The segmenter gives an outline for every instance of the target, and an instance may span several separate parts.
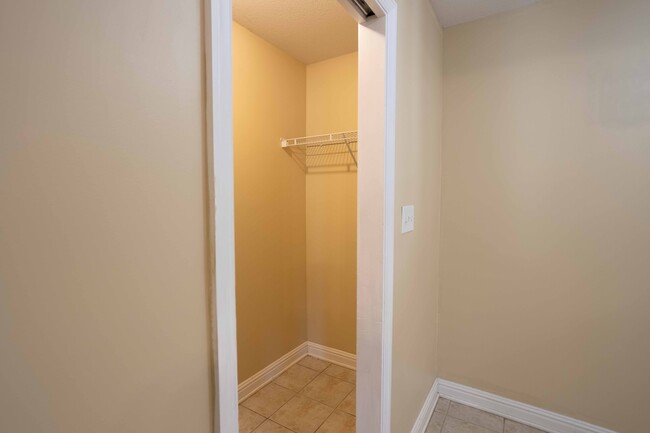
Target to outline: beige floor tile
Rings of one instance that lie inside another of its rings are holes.
[[[317,433],[355,433],[356,429],[356,417],[338,410],[329,416],[323,424],[317,431]]]
[[[298,364],[316,371],[321,372],[330,366],[330,363],[314,357],[309,355],[300,360]]]
[[[441,433],[442,429],[445,419],[446,415],[439,411],[434,411],[434,412],[431,418],[425,431],[425,433]]]
[[[354,370],[343,367],[333,364],[332,364],[323,372],[328,375],[353,384],[356,384],[356,373]]]
[[[273,382],[295,392],[299,391],[319,374],[318,372],[309,368],[296,364],[291,367],[277,378]]]
[[[447,416],[445,419],[442,431],[442,433],[492,433],[492,430],[482,427],[472,423],[454,418]]]
[[[253,433],[292,433],[291,431],[284,427],[270,420],[266,420],[263,424],[258,427]]]
[[[241,405],[265,417],[269,417],[283,405],[293,397],[295,393],[286,388],[285,388],[274,383],[270,383],[243,402]]]
[[[450,401],[447,399],[443,398],[439,398],[435,408],[435,411],[441,412],[445,414],[448,412],[449,404],[450,406]]]
[[[472,423],[498,433],[502,433],[504,426],[504,418],[484,411],[460,404],[452,401],[449,406],[447,415],[454,418]]]
[[[505,427],[504,432],[507,433],[545,433],[544,431],[531,427],[506,419],[505,422]]]
[[[333,408],[336,408],[354,388],[354,385],[334,377],[323,374],[321,374],[304,388],[301,392],[301,394]]]
[[[239,406],[239,433],[250,433],[254,431],[265,419],[265,418],[258,414],[244,407]]]
[[[316,401],[300,395],[297,395],[271,416],[271,420],[297,433],[314,433],[333,411],[333,409]]]
[[[342,401],[338,407],[338,409],[343,411],[349,414],[356,416],[356,389],[349,393],[347,397]]]

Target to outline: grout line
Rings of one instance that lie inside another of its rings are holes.
[[[325,373],[321,373],[304,386],[296,395],[300,395],[308,399],[316,402],[325,406],[329,408],[333,408],[330,406],[306,395],[301,393],[307,386],[317,379],[320,375],[324,374]],[[336,410],[338,408],[338,404],[337,406],[332,409]],[[357,388],[356,387],[355,384],[353,390]],[[342,381],[342,382],[346,383],[350,383],[348,382]],[[330,377],[332,376],[326,375]],[[345,396],[349,395],[349,393]],[[351,389],[350,394],[352,391]]]
[[[319,402],[306,396],[307,395],[300,394],[303,390],[317,378],[321,374],[317,375],[301,388],[300,390],[296,391],[280,386],[282,385],[275,384],[294,393],[294,395],[267,418],[268,419],[274,422],[271,418],[277,412],[291,401],[297,396],[300,395],[304,397],[313,401]],[[276,423],[290,430],[289,427],[285,426],[282,424],[276,422]],[[275,383],[274,381],[270,383]],[[328,407],[330,406],[324,405]],[[309,369],[315,371],[315,370]],[[307,368],[309,367],[304,367]]]
[[[307,386],[317,379],[321,375],[326,373],[322,372],[317,375],[306,384],[298,391],[294,391],[290,389],[278,384],[273,381],[263,387],[265,387],[273,383],[276,385],[288,390],[294,393],[294,395],[267,418],[263,415],[258,413],[253,410],[243,406],[247,409],[265,418],[265,420],[251,433],[254,433],[267,420],[275,423],[294,433],[296,433],[288,427],[271,419],[271,417],[292,400],[299,395],[312,401],[314,401],[333,410],[317,428],[316,431],[330,418],[335,411],[339,410],[338,407],[352,392],[356,390],[356,384],[354,387],[341,401],[337,406],[333,408],[308,396],[301,393]],[[340,411],[346,414],[352,416],[356,419],[356,415],[349,414],[344,411]],[[340,379],[342,382],[349,383]],[[309,369],[316,372],[317,370]],[[238,406],[242,406],[241,402]],[[309,368],[301,365],[302,367]],[[260,391],[257,391],[254,395]],[[332,377],[334,376],[326,375]]]
[[[343,410],[339,409],[342,404],[352,393],[356,391],[356,385],[341,401],[336,407],[335,409],[343,412],[356,418],[356,402],[355,405],[355,415],[350,414],[347,412]]]
[[[448,416],[446,413],[445,416],[443,420],[443,422],[440,429],[440,433],[443,431],[447,421]]]
[[[239,406],[240,408],[243,407],[248,410],[258,415],[263,417],[265,420],[268,419],[265,415],[259,413],[254,410],[240,404]]]
[[[322,373],[332,365],[332,363],[308,354],[302,358],[295,364],[293,365],[299,365],[302,367],[307,368],[313,371],[317,371],[318,373]],[[310,355],[311,357],[327,363],[328,363],[328,366],[324,369],[320,371],[304,365],[300,364],[300,363],[304,358],[309,357]]]
[[[348,383],[352,383],[333,375],[328,373],[327,374],[325,370],[321,373],[328,376],[339,380]],[[347,368],[345,367],[339,366],[339,367],[343,368]],[[356,380],[354,384],[356,387]]]
[[[246,400],[256,393],[261,389],[265,387],[269,384],[274,382],[276,379],[287,371],[292,367],[296,365],[306,357],[310,354],[306,354],[302,356],[301,357],[279,373],[274,375],[271,379],[258,388],[251,394],[246,398]],[[239,399],[238,398],[238,404],[239,404],[244,401],[239,401]]]
[[[289,400],[288,400],[272,413],[267,419],[272,421],[274,422],[276,421],[271,420],[271,417],[292,400],[298,395],[300,391],[294,391],[290,389],[278,384],[273,381],[268,384],[264,386],[266,387],[272,383],[276,385],[293,393],[293,394]],[[276,422],[276,424],[282,425],[284,427],[288,429],[290,428]],[[242,406],[241,402],[238,406]],[[263,417],[264,415],[259,414]],[[254,396],[257,392],[253,394]],[[304,389],[304,387],[300,389]],[[256,413],[258,412],[252,411]],[[253,409],[248,409],[251,410]]]
[[[256,427],[257,428],[250,433],[254,433],[260,429],[263,424],[267,421],[268,421],[275,424],[280,426],[293,433],[298,433],[283,425],[270,419],[271,418],[267,418],[260,426]]]
[[[440,432],[435,433],[441,433],[444,429],[445,424],[449,418],[476,426],[480,427],[483,429],[490,431],[494,433],[505,433],[505,425],[507,421],[514,423],[518,423],[518,422],[506,417],[498,415],[479,409],[457,402],[453,400],[450,400],[450,406],[452,401],[453,402],[461,406],[479,410],[488,414],[497,416],[503,420],[502,427],[500,432],[495,432],[495,431],[468,420],[462,419],[449,415],[449,411],[450,407],[448,407],[447,412],[443,412],[439,411],[437,412],[444,414],[444,418],[441,427]],[[539,430],[543,433],[547,433],[541,430]],[[436,411],[434,407],[434,415]]]
[[[503,433],[505,425],[505,418],[501,417],[502,418],[504,422],[503,421],[501,432],[497,432],[491,429],[468,420],[455,417],[448,414],[447,414],[445,418],[445,419],[450,418],[476,426],[493,433]],[[485,412],[488,413],[490,412]],[[490,414],[493,415],[495,414]]]
[[[329,420],[332,415],[336,410],[335,408],[325,419],[320,425],[316,428],[315,433],[317,433],[320,428]]]
[[[265,387],[271,384],[271,383],[276,385],[291,392],[295,394],[300,391],[295,391],[291,389],[286,387],[279,384],[274,381],[273,381],[266,385],[265,386]],[[253,395],[255,395],[254,393]]]

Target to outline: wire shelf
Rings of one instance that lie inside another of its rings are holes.
[[[343,170],[350,171],[356,170],[358,163],[358,135],[357,131],[351,131],[349,132],[344,132],[297,138],[287,139],[282,139],[281,145],[303,169],[307,173],[319,171]]]

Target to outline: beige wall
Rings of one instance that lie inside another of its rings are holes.
[[[427,0],[398,0],[398,7],[396,169],[395,254],[392,402],[392,432],[409,432],[437,375],[437,338],[439,274],[438,265],[439,247],[442,127],[442,32]],[[415,231],[402,236],[400,206],[415,204]]]
[[[306,67],[283,52],[236,23],[233,23],[233,70],[235,190],[235,216],[238,358],[240,382],[262,369],[303,342],[307,340],[306,311],[305,173],[280,146],[281,137],[300,137],[305,135]]]
[[[650,349],[649,329],[650,233],[647,222],[650,218],[650,1],[555,0],[519,12],[449,29],[445,34],[445,73],[442,290],[441,294],[440,367],[442,377],[604,426],[623,433],[647,432]]]
[[[357,177],[356,172],[329,172],[325,173],[311,173],[306,176],[307,281],[308,340],[351,353],[356,353],[356,230],[357,220],[356,209]],[[312,135],[357,130],[358,68],[357,52],[307,65],[307,99],[306,134]]]
[[[0,112],[0,432],[22,433],[211,432],[211,422],[206,225],[206,200],[202,57],[201,3],[197,1],[81,1],[33,2],[5,0],[0,3],[0,50],[2,57]]]

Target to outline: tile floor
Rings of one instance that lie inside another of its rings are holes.
[[[263,388],[244,401],[239,406],[239,433],[354,433],[356,420],[356,394],[355,390],[356,376],[355,371],[319,359],[311,356],[307,356]],[[509,433],[521,433],[516,430]]]
[[[356,409],[355,371],[319,359],[311,356],[307,356],[239,405],[239,433],[355,433]],[[425,433],[546,433],[541,431],[493,414],[440,398]]]
[[[444,399],[440,397],[425,433],[545,433],[543,431],[530,427],[524,425],[499,416]]]

